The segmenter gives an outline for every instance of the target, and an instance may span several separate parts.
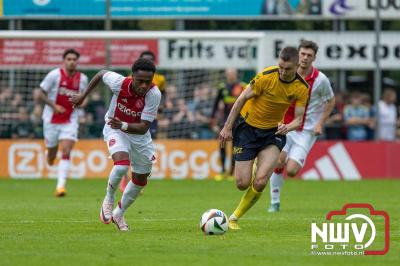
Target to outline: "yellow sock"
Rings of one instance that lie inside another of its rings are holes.
[[[242,197],[240,202],[238,206],[234,212],[233,215],[238,219],[246,213],[258,200],[262,194],[262,192],[258,192],[254,189],[252,185],[251,185],[249,189],[248,189],[243,197]]]
[[[252,171],[251,184],[253,184],[256,174],[257,170],[257,157],[254,161],[252,169]]]

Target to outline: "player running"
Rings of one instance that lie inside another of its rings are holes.
[[[309,85],[309,99],[301,126],[297,130],[288,133],[286,144],[281,153],[278,165],[271,177],[270,182],[271,205],[268,211],[273,212],[279,211],[280,207],[280,193],[283,182],[283,168],[285,168],[286,172],[289,177],[295,177],[304,165],[308,154],[313,146],[318,137],[322,132],[323,126],[333,109],[335,104],[335,98],[329,81],[325,74],[320,71],[313,66],[316,56],[318,50],[318,46],[315,42],[304,40],[298,46],[300,65],[297,73],[301,75],[306,80]],[[285,116],[284,123],[290,123],[294,117],[294,109],[295,103],[288,110]]]
[[[220,134],[220,143],[223,148],[226,141],[231,140],[233,131],[233,147],[234,151],[236,185],[241,190],[247,190],[236,209],[229,219],[229,228],[235,230],[240,229],[237,222],[257,201],[266,185],[267,181],[278,161],[280,152],[286,143],[286,134],[300,126],[308,98],[308,85],[297,72],[299,61],[298,50],[293,47],[285,47],[279,54],[278,66],[272,66],[265,69],[255,77],[237,99]],[[288,124],[281,123],[288,108],[293,101],[296,101],[295,118]],[[252,181],[252,168],[255,157],[258,160],[256,175]]]
[[[120,231],[128,231],[129,227],[124,218],[124,213],[135,200],[143,187],[147,185],[147,180],[151,173],[152,168],[152,164],[155,159],[155,151],[149,129],[152,122],[156,117],[161,97],[160,91],[152,82],[156,68],[153,62],[147,59],[140,58],[134,62],[132,69],[132,76],[125,77],[112,71],[103,70],[97,73],[89,83],[88,88],[85,92],[71,97],[70,101],[75,105],[79,105],[99,83],[102,80],[111,90],[113,94],[108,111],[105,116],[106,123],[103,130],[104,138],[114,163],[114,165],[110,173],[107,188],[107,192],[102,204],[100,212],[100,218],[103,223],[108,224],[112,221]],[[126,187],[121,199],[114,210],[115,194],[122,177],[127,174],[130,164],[132,167],[132,178]]]
[[[57,155],[59,145],[61,149],[61,159],[58,164],[57,183],[55,195],[61,197],[66,195],[65,187],[70,167],[70,155],[74,145],[77,140],[79,126],[77,109],[76,111],[68,100],[71,95],[78,93],[86,89],[88,82],[87,76],[77,70],[77,66],[80,55],[75,49],[67,49],[63,55],[63,67],[57,68],[49,72],[40,84],[41,89],[40,94],[40,98],[45,104],[44,110],[42,115],[45,144],[47,148],[47,162],[50,166],[53,165]]]

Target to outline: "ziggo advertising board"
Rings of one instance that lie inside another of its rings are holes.
[[[155,142],[156,156],[156,161],[153,167],[152,179],[162,179],[168,177],[175,179],[182,179],[190,176],[194,179],[203,179],[215,175],[220,172],[221,168],[219,160],[219,153],[218,142],[214,141],[192,141],[188,140],[176,141],[169,140]],[[51,167],[46,163],[45,147],[43,142],[39,140],[22,140],[18,141],[10,140],[2,140],[0,143],[0,177],[23,178],[30,178],[55,177],[57,172],[56,166]],[[107,177],[113,165],[111,160],[105,143],[100,140],[80,140],[76,145],[71,156],[72,163],[71,170],[71,177],[76,178],[86,178]]]
[[[315,144],[300,175],[303,180],[353,180],[381,178],[400,178],[400,169],[397,161],[400,156],[400,142],[348,142],[320,141]],[[176,179],[183,179],[187,178],[198,179],[204,179],[216,175],[221,169],[219,158],[219,145],[217,140],[202,141],[190,140],[159,140],[155,143],[156,155],[156,160],[153,168],[152,179],[161,179],[167,178]],[[0,140],[0,177],[5,178],[51,178],[56,176],[56,167],[51,167],[47,165],[45,157],[45,148],[43,142],[39,140]],[[112,166],[112,161],[109,156],[105,143],[101,140],[81,140],[76,145],[72,155],[72,161],[71,178],[92,178],[107,177]]]

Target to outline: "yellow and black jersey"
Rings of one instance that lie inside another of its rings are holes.
[[[239,81],[237,81],[233,83],[222,82],[217,85],[218,93],[216,98],[214,104],[211,117],[215,117],[220,102],[222,101],[224,105],[224,121],[225,121],[229,114],[236,100],[240,95],[245,88],[246,88],[247,84],[238,80]]]
[[[240,113],[247,123],[252,126],[257,128],[266,129],[277,127],[278,123],[282,121],[285,113],[288,108],[293,101],[296,101],[296,106],[306,106],[308,99],[308,84],[300,75],[296,74],[296,77],[293,81],[289,82],[282,81],[279,77],[278,66],[271,66],[258,73],[250,83],[252,89],[256,96],[248,100],[245,104]]]
[[[164,93],[166,84],[166,81],[164,75],[156,73],[155,72],[153,79],[152,83],[153,82],[156,86],[157,84],[157,86],[162,93]]]

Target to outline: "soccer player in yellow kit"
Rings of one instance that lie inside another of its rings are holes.
[[[308,84],[297,72],[299,65],[298,49],[292,47],[284,47],[280,53],[278,62],[278,66],[271,66],[258,73],[237,99],[219,136],[221,147],[228,141],[233,139],[233,154],[235,162],[235,176],[238,189],[246,191],[239,204],[229,219],[229,228],[235,230],[240,229],[238,221],[258,200],[267,183],[267,178],[270,177],[278,161],[280,153],[286,142],[286,134],[300,126],[308,99]],[[282,123],[285,112],[293,101],[296,101],[295,116],[294,120],[288,124]],[[252,180],[252,172],[253,162],[257,157],[257,170],[254,180]]]

